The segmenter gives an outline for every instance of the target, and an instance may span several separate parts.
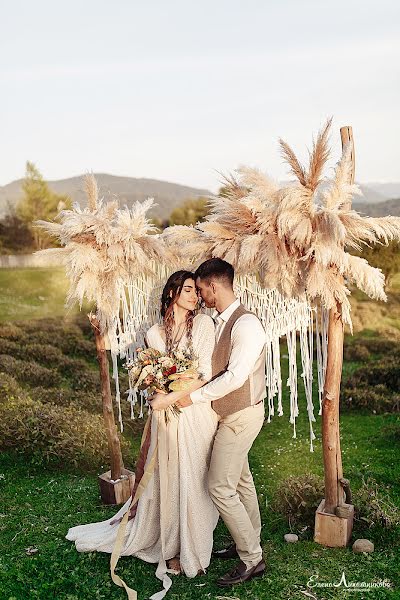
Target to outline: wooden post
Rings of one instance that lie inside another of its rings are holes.
[[[325,512],[335,515],[335,510],[339,503],[338,485],[339,479],[343,475],[339,470],[339,459],[340,451],[338,447],[339,433],[339,399],[343,351],[343,325],[339,304],[334,308],[329,311],[327,362],[326,373],[323,397],[322,420],[322,436],[325,482]]]
[[[101,389],[104,420],[110,456],[111,470],[101,475],[99,479],[102,501],[108,504],[116,504],[123,503],[129,498],[134,481],[134,474],[130,471],[124,468],[119,438],[117,432],[112,403],[108,360],[104,337],[100,331],[100,325],[96,316],[92,312],[88,316],[94,332],[100,372]]]
[[[350,175],[350,179],[349,183],[352,184],[354,183],[355,173],[355,150],[353,137],[352,126],[343,126],[340,130],[341,139],[342,143],[342,151],[346,144],[351,144],[351,151],[352,169]],[[346,208],[351,208],[351,201]]]
[[[350,504],[346,504],[343,486],[343,477],[339,425],[339,403],[343,356],[344,329],[340,304],[329,311],[328,333],[327,363],[323,397],[322,416],[322,437],[325,485],[325,496],[316,513],[314,541],[329,546],[346,546],[351,536],[354,512],[354,507]],[[354,145],[351,127],[342,127],[340,131],[342,142],[342,151],[347,143],[352,144],[352,167],[350,183],[354,181],[355,164]]]

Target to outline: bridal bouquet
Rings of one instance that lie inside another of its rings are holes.
[[[153,348],[137,348],[137,359],[125,365],[128,370],[130,384],[133,389],[146,390],[150,393],[157,392],[166,393],[188,389],[192,380],[198,378],[200,375],[197,370],[199,365],[197,358],[192,355],[190,351],[182,349],[174,350],[167,354],[159,351]],[[171,405],[166,411],[165,416],[168,421],[167,413],[171,410],[174,415],[178,416],[181,411],[177,406]]]

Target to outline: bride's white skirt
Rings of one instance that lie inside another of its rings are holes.
[[[163,411],[156,411],[152,414],[150,447],[147,458],[148,462],[158,441],[158,455],[154,472],[138,504],[136,516],[127,522],[121,556],[134,556],[150,563],[159,563],[158,576],[162,575],[162,565],[169,559],[179,555],[182,569],[188,578],[196,576],[199,570],[204,570],[209,566],[213,542],[213,532],[218,520],[218,513],[208,493],[207,476],[213,441],[218,423],[217,416],[209,404],[201,403],[184,408],[178,418],[172,418],[169,424],[165,425]],[[96,551],[112,553],[120,523],[110,524],[113,519],[123,516],[131,502],[131,497],[109,520],[74,526],[67,531],[66,539],[74,541],[78,552]]]

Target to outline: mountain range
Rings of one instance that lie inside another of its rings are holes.
[[[353,202],[353,206],[359,213],[373,217],[388,216],[386,215],[396,216],[400,216],[400,197],[388,200],[381,202],[375,203],[357,202]]]
[[[128,205],[130,208],[135,201],[142,201],[149,197],[153,197],[156,204],[150,211],[150,215],[163,220],[168,218],[172,210],[189,198],[195,198],[201,196],[207,196],[212,193],[207,190],[153,179],[125,177],[101,173],[95,173],[101,196],[108,200],[116,196],[120,199],[120,206]],[[356,209],[371,216],[400,215],[400,182],[372,182],[364,184],[359,184],[364,196],[355,197],[353,202]],[[73,201],[78,201],[83,208],[86,204],[86,198],[84,192],[83,175],[60,180],[48,181],[49,187],[58,193],[69,195]],[[9,212],[10,208],[15,207],[22,194],[21,185],[24,180],[20,179],[0,187],[0,218]]]
[[[136,201],[142,201],[150,197],[154,198],[155,204],[149,212],[150,216],[162,219],[167,219],[173,209],[189,198],[195,198],[210,195],[211,191],[168,182],[143,178],[123,177],[100,173],[94,173],[99,187],[99,196],[109,200],[116,196],[119,200],[122,208],[125,204],[130,207]],[[56,193],[69,195],[73,201],[77,201],[82,207],[86,206],[86,196],[84,192],[84,175],[79,175],[71,178],[47,182],[49,186]],[[15,207],[22,195],[21,187],[23,180],[19,179],[4,186],[0,187],[0,218],[9,212],[10,207]]]

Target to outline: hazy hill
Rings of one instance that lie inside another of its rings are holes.
[[[400,216],[400,198],[398,198],[376,203],[357,202],[353,202],[353,206],[355,210],[366,215],[374,217],[379,216],[385,216],[389,215],[396,216]]]
[[[157,204],[149,214],[162,219],[168,218],[174,207],[180,204],[186,199],[209,195],[210,191],[157,180],[141,178],[123,177],[99,173],[95,174],[100,190],[100,195],[110,200],[115,194],[119,199],[121,208],[126,204],[130,207],[137,200],[142,201],[149,197],[154,197]],[[82,207],[86,205],[85,195],[83,191],[83,175],[55,181],[48,181],[49,185],[55,192],[69,195],[74,201],[78,201]],[[4,216],[8,211],[7,205],[15,206],[22,194],[21,190],[22,178],[4,186],[0,187],[0,217]]]
[[[374,188],[373,188],[371,184],[358,184],[364,196],[355,196],[354,201],[358,201],[359,200],[365,203],[374,203],[383,202],[393,196],[387,196],[383,193]]]

